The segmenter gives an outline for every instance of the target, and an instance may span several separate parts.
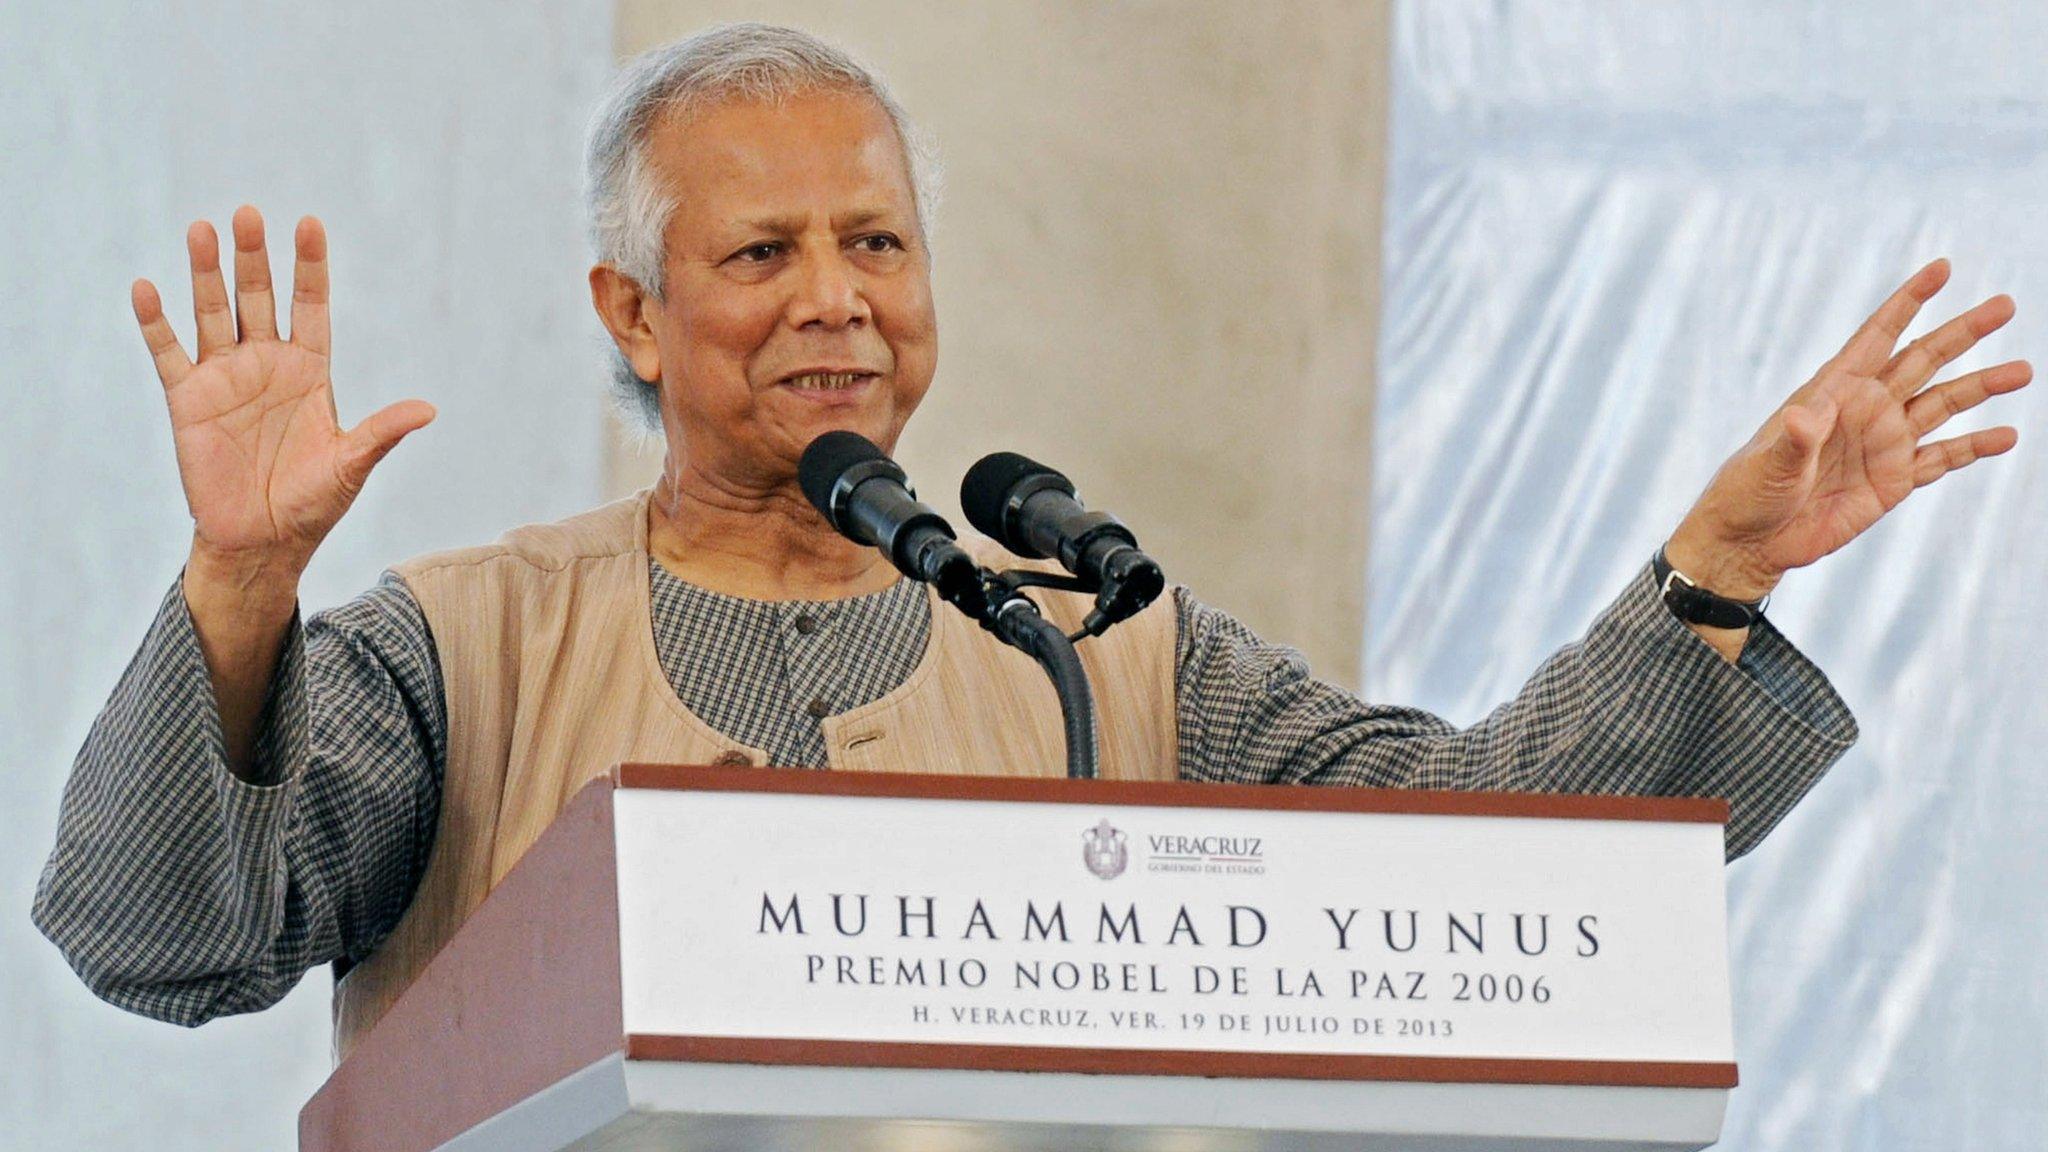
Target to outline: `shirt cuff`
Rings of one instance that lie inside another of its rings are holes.
[[[1667,779],[1667,794],[1718,796],[1729,800],[1728,848],[1730,859],[1756,845],[1859,737],[1857,721],[1824,674],[1765,618],[1758,619],[1737,662],[1732,664],[1664,605],[1650,566],[1645,563],[1615,608],[1614,624],[1640,640],[1644,663],[1634,670],[1635,691],[1673,695],[1699,721],[1685,743],[1703,752],[1681,778]]]
[[[1700,675],[1726,680],[1734,673],[1817,739],[1846,748],[1859,736],[1855,719],[1824,674],[1765,617],[1757,617],[1737,662],[1732,664],[1673,613],[1663,601],[1651,566],[1646,564],[1629,586],[1625,611],[1656,633],[1659,648],[1683,651],[1687,663],[1698,665]]]

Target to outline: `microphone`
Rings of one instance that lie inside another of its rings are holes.
[[[1145,608],[1165,590],[1165,579],[1159,566],[1141,551],[1131,531],[1107,513],[1088,511],[1077,498],[1073,484],[1061,473],[1019,454],[1003,452],[986,456],[969,470],[962,482],[961,503],[971,525],[1019,555],[1031,558],[1054,558],[1099,597],[1085,629],[1090,635]]]
[[[799,461],[798,480],[806,497],[836,530],[856,542],[880,548],[903,575],[935,586],[943,597],[979,619],[983,600],[979,566],[957,543],[951,527],[936,511],[916,500],[904,470],[867,439],[851,431],[831,431],[812,440]]]
[[[931,508],[917,501],[903,469],[866,438],[850,431],[832,431],[810,442],[799,461],[798,479],[805,496],[837,531],[858,543],[879,547],[905,576],[932,584],[940,595],[1007,643],[1031,656],[1048,672],[1059,700],[1066,740],[1069,777],[1095,778],[1097,755],[1093,706],[1086,673],[1068,637],[1029,600],[992,573],[986,573],[958,543],[948,523]]]

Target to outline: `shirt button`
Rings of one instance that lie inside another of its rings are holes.
[[[796,616],[793,623],[796,631],[801,635],[809,636],[817,632],[819,627],[819,621],[812,615],[806,613]]]
[[[824,719],[832,713],[829,703],[821,698],[816,698],[809,702],[805,710],[809,716],[818,719]]]
[[[714,766],[745,766],[753,764],[750,757],[741,751],[729,751],[720,753],[712,762]]]

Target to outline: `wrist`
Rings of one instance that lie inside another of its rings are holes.
[[[265,703],[297,612],[297,584],[303,564],[288,556],[264,552],[222,552],[195,538],[182,579],[183,596],[210,684],[219,725],[221,751],[229,772],[248,783],[266,783],[254,761]]]
[[[219,550],[195,536],[184,571],[183,587],[188,606],[196,615],[229,615],[262,619],[288,617],[296,608],[298,586],[305,567],[304,560],[288,553],[260,550]]]
[[[1743,549],[1716,539],[1695,527],[1688,520],[1664,544],[1663,554],[1667,562],[1700,590],[1726,599],[1747,602],[1761,601],[1774,590],[1783,574],[1759,563]]]

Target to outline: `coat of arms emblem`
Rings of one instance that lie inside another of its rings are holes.
[[[1114,879],[1124,871],[1129,860],[1125,834],[1103,819],[1096,826],[1084,831],[1083,861],[1091,873],[1104,880]]]

